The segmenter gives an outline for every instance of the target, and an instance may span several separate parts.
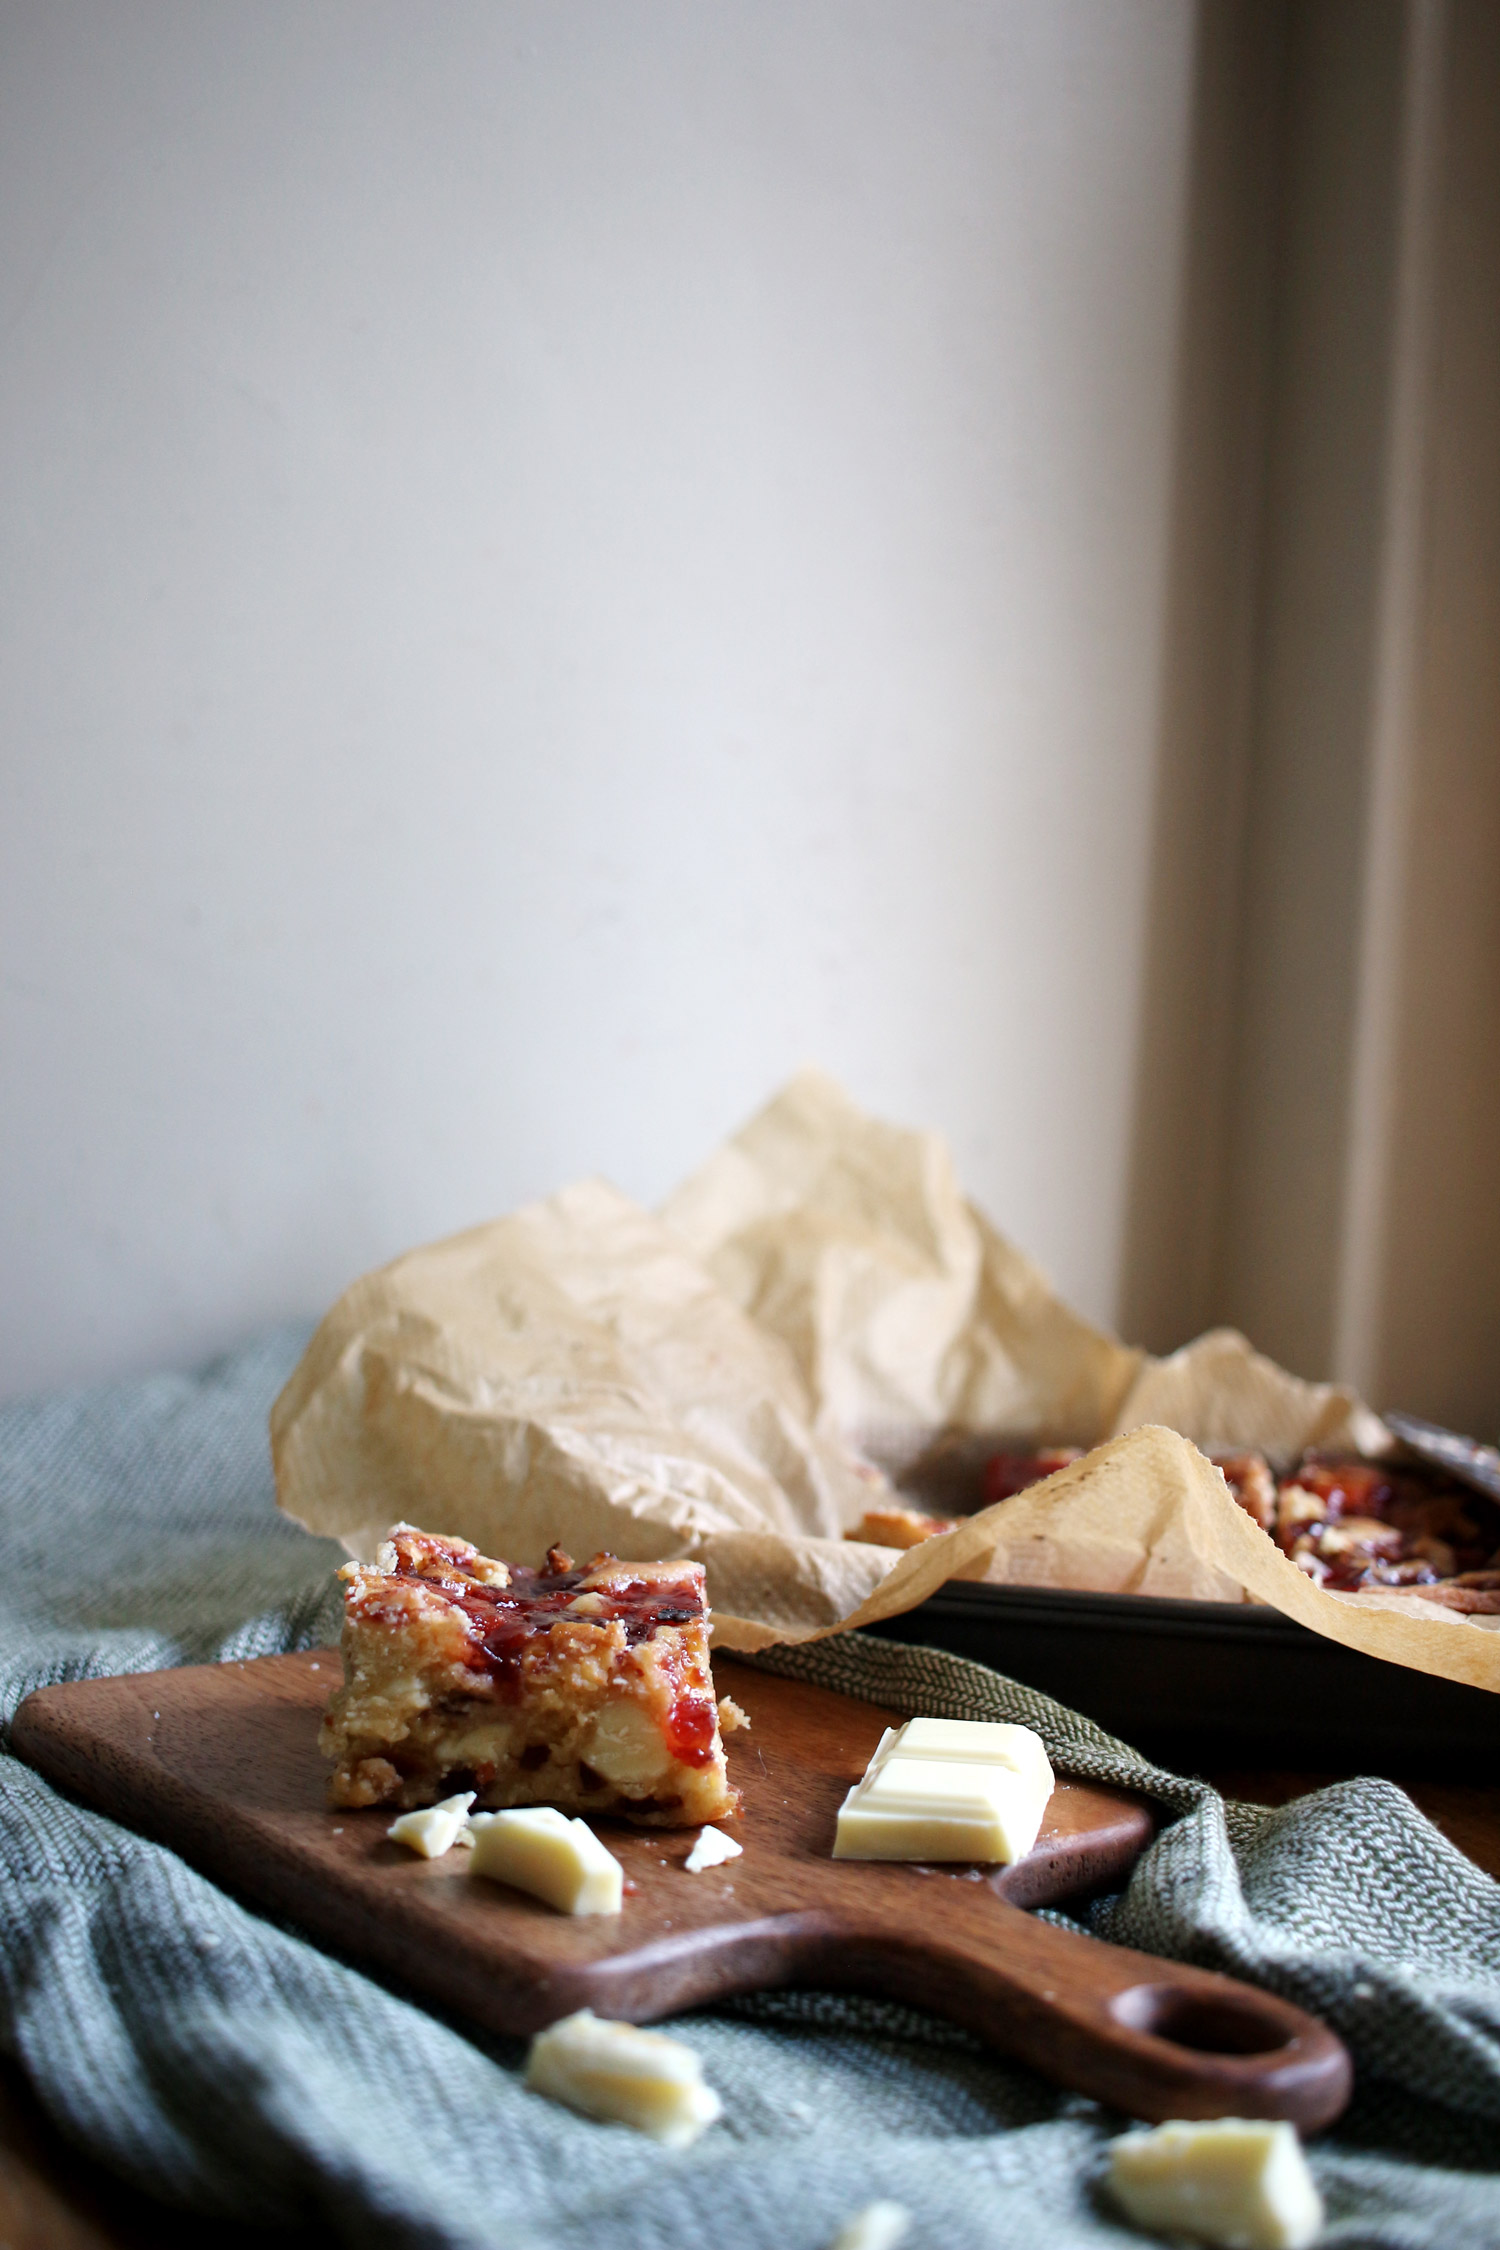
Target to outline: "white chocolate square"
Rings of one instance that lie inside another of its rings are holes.
[[[622,1911],[623,1869],[582,1819],[571,1819],[551,1807],[526,1807],[472,1816],[469,1824],[474,1840],[469,1872],[525,1890],[561,1912],[578,1915],[613,1914]]]
[[[1307,2250],[1323,2228],[1323,2206],[1294,2128],[1287,2122],[1229,2119],[1174,2121],[1148,2131],[1128,2133],[1111,2143],[1108,2182],[1114,2197],[1134,2224],[1150,2232],[1182,2235],[1229,2250]]]
[[[861,1782],[850,1792],[839,1813],[833,1857],[1013,1863],[1033,1847],[1053,1788],[1053,1773],[1040,1739],[1031,1730],[1009,1724],[920,1718],[885,1733]]]

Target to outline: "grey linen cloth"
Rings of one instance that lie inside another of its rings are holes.
[[[770,1994],[680,2021],[726,2111],[693,2150],[671,2155],[625,2129],[586,2123],[521,2088],[519,2044],[476,2036],[235,1902],[169,1852],[71,1804],[10,1755],[0,1757],[3,2038],[62,2131],[138,2187],[180,2206],[352,2243],[621,2250],[823,2250],[857,2208],[883,2197],[912,2211],[911,2250],[1072,2250],[1141,2240],[1113,2216],[1099,2185],[1107,2142],[1125,2121],[988,2055],[969,2037],[908,2009],[825,1994]],[[1164,1773],[1078,1715],[982,1667],[928,1651],[851,1636],[767,1657],[768,1667],[897,1706],[1034,1725],[1062,1770],[1148,1790],[1175,1816],[1122,1893],[1091,1910],[1097,1934],[1259,1981],[1323,2014],[1350,2044],[1360,2079],[1353,2110],[1311,2153],[1331,2213],[1327,2242],[1408,2250],[1500,2245],[1500,1892],[1388,1783],[1356,1780],[1274,1811],[1224,1803],[1207,1785]],[[305,1338],[282,1332],[192,1378],[162,1377],[0,1411],[0,1720],[41,1683],[311,1646],[338,1628],[330,1573],[340,1556],[275,1515],[265,1437],[267,1408]]]

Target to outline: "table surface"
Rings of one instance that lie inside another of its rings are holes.
[[[115,2177],[82,2157],[51,2128],[16,2068],[0,2063],[0,2243],[7,2250],[178,2250],[201,2250],[204,2222],[198,2215],[176,2212],[124,2187]],[[1500,1789],[1464,1783],[1403,1778],[1402,1785],[1433,1822],[1480,1867],[1500,1878]],[[1278,1804],[1348,1776],[1336,1773],[1236,1770],[1215,1772],[1208,1777],[1227,1795],[1263,1804]],[[305,2238],[282,2227],[270,2232],[215,2221],[217,2250],[256,2250],[264,2244],[295,2245]]]

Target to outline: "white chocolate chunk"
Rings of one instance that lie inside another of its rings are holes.
[[[864,2207],[851,2218],[835,2237],[829,2250],[897,2250],[897,2245],[904,2241],[910,2229],[911,2215],[903,2206],[892,2201],[878,2200]]]
[[[1054,1784],[1052,1770],[1040,1738],[1028,1729],[1007,1724],[919,1718],[884,1734],[861,1782],[849,1794],[839,1812],[834,1856],[846,1858],[1013,1863],[1033,1848]]]
[[[630,2024],[603,2020],[586,2008],[550,2026],[533,2039],[525,2073],[526,2086],[598,2120],[627,2124],[674,2148],[689,2145],[722,2113],[722,2101],[704,2082],[698,2056],[681,2041]]]
[[[450,1797],[434,1806],[403,1814],[387,1830],[388,1839],[403,1845],[420,1856],[431,1859],[443,1856],[457,1843],[468,1842],[467,1816],[475,1794],[469,1792]]]
[[[1148,2231],[1181,2235],[1228,2250],[1307,2250],[1323,2228],[1323,2206],[1294,2128],[1287,2122],[1220,2119],[1198,2122],[1170,2122],[1152,2130],[1126,2134],[1111,2143],[1108,2182],[1114,2196],[1134,2224]]]
[[[654,1714],[643,1703],[626,1696],[617,1696],[607,1703],[595,1719],[591,1735],[585,1739],[580,1755],[593,1769],[618,1790],[632,1795],[649,1794],[666,1780],[671,1768],[671,1755]]]
[[[469,1824],[474,1840],[469,1872],[527,1891],[562,1912],[576,1915],[613,1914],[622,1910],[623,1869],[582,1819],[571,1819],[551,1807],[526,1807],[472,1816]]]
[[[705,1826],[683,1862],[686,1872],[698,1872],[741,1856],[744,1848],[739,1842],[715,1828]]]

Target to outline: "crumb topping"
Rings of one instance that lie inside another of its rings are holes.
[[[687,1562],[632,1566],[602,1552],[581,1568],[559,1547],[552,1547],[542,1570],[493,1562],[467,1543],[401,1526],[381,1545],[374,1573],[350,1564],[348,1614],[356,1622],[389,1623],[414,1596],[423,1608],[441,1607],[464,1635],[457,1654],[467,1668],[488,1678],[503,1697],[520,1697],[524,1675],[538,1659],[567,1654],[570,1660],[587,1662],[596,1641],[607,1665],[616,1650],[653,1643],[659,1627],[702,1622],[707,1614],[701,1565]],[[714,1755],[717,1713],[707,1669],[676,1639],[655,1643],[656,1663],[669,1701],[665,1734],[674,1757],[689,1765],[706,1764]]]

